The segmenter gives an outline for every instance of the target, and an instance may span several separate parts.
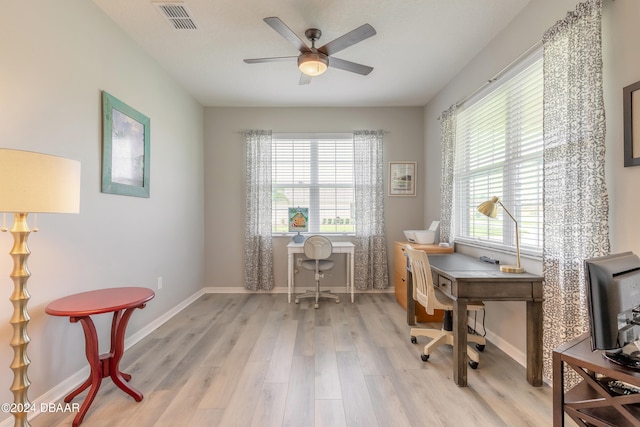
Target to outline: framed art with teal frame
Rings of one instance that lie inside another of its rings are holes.
[[[107,193],[148,198],[150,197],[150,119],[105,91],[102,91],[103,135],[102,184],[102,192]]]

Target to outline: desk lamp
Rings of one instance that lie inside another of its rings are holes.
[[[491,199],[480,204],[477,209],[477,211],[490,218],[496,218],[499,204],[514,222],[515,226],[516,251],[517,259],[517,265],[501,265],[499,270],[509,273],[523,273],[526,271],[521,267],[520,258],[519,237],[518,222],[500,201],[498,197],[494,196]]]
[[[12,347],[15,355],[10,366],[14,373],[14,378],[11,388],[14,398],[15,407],[23,411],[14,412],[14,426],[24,427],[29,425],[27,418],[31,406],[27,394],[30,382],[26,372],[30,361],[27,355],[27,346],[30,341],[27,331],[27,326],[30,319],[27,309],[27,304],[30,297],[26,284],[30,274],[27,264],[27,259],[30,253],[26,242],[31,231],[27,222],[28,213],[78,213],[80,193],[80,162],[54,156],[32,152],[0,148],[0,212],[14,214],[14,223],[10,231],[13,236],[14,242],[10,254],[14,262],[14,268],[10,275],[14,285],[14,291],[10,298],[14,308],[10,322],[13,328]],[[7,231],[5,226],[1,231]]]

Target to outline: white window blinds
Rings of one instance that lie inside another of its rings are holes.
[[[337,233],[355,233],[355,225],[353,218],[354,189],[353,166],[353,134],[325,134],[303,135],[274,134],[272,154],[272,189],[273,193],[272,214],[272,233],[286,233],[288,229],[288,207],[309,207],[309,232],[326,234]]]
[[[519,222],[522,252],[540,255],[542,248],[542,194],[543,106],[542,63],[541,52],[537,52],[494,84],[489,93],[485,92],[476,97],[477,101],[468,102],[458,113],[454,173],[454,228],[457,240],[483,244],[503,249],[515,248],[515,226],[503,210],[499,209],[497,219],[489,219],[476,211],[478,205],[496,195]]]

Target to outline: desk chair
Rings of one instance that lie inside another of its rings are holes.
[[[335,263],[331,260],[327,259],[332,253],[332,245],[330,240],[324,236],[316,235],[306,238],[304,245],[304,253],[309,259],[301,261],[302,267],[315,273],[315,282],[316,284],[315,291],[307,291],[303,294],[296,295],[295,300],[296,305],[303,298],[315,298],[315,308],[319,308],[319,298],[326,298],[335,299],[337,304],[339,301],[339,297],[327,291],[321,293],[319,287],[320,279],[324,277],[324,272],[333,268]]]
[[[412,272],[414,300],[424,306],[428,314],[433,314],[435,309],[445,310],[445,318],[441,329],[411,328],[411,343],[417,343],[417,336],[424,336],[432,339],[425,346],[421,357],[423,361],[427,361],[431,352],[441,345],[453,345],[452,319],[453,301],[440,292],[436,292],[434,287],[430,264],[426,252],[407,247],[407,253]],[[485,338],[474,334],[468,334],[466,341],[476,343],[476,350],[469,346],[467,352],[470,359],[469,366],[474,369],[478,368],[479,360],[479,351],[483,351],[486,344]],[[470,312],[484,309],[482,302],[466,306]]]

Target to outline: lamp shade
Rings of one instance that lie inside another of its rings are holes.
[[[56,156],[26,151],[0,148],[0,212],[27,213],[78,213],[80,202],[80,162]]]
[[[499,197],[493,196],[491,199],[480,204],[477,208],[478,212],[482,213],[482,214],[491,218],[496,218],[498,210]]]

